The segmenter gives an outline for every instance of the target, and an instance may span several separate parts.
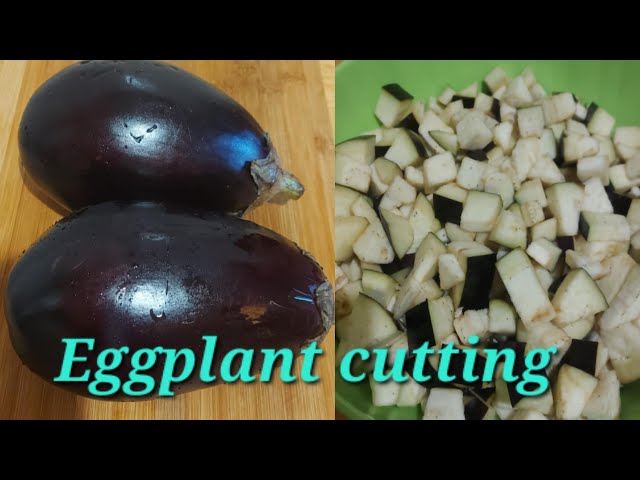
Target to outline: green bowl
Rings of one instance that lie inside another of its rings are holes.
[[[571,91],[585,102],[595,101],[615,117],[617,125],[640,125],[640,96],[636,90],[640,80],[640,61],[572,61],[480,60],[458,61],[432,60],[428,61],[346,61],[336,67],[336,142],[342,141],[379,126],[373,114],[381,86],[388,83],[399,83],[417,98],[427,100],[431,96],[438,96],[448,84],[458,91],[475,81],[481,82],[484,77],[494,66],[499,65],[510,75],[515,75],[527,66],[531,67],[538,80],[548,92],[557,91]],[[367,382],[359,384],[349,384],[336,373],[336,408],[351,419],[420,419],[420,407],[374,407],[371,402],[371,393]],[[640,381],[622,388],[622,419],[640,419]]]

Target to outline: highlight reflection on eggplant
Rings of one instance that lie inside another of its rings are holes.
[[[32,96],[22,117],[19,134],[21,156],[26,172],[55,200],[69,210],[109,200],[144,200],[178,202],[192,206],[237,214],[266,201],[279,203],[300,197],[304,189],[297,179],[278,167],[278,155],[268,136],[253,117],[237,102],[200,78],[169,64],[146,61],[87,61],[74,64],[50,78]]]
[[[230,216],[194,209],[190,210],[147,202],[125,203],[109,202],[83,209],[60,221],[22,256],[10,273],[7,290],[6,312],[12,344],[23,362],[38,375],[49,381],[59,374],[64,350],[61,338],[96,338],[96,345],[86,364],[79,365],[94,371],[97,354],[106,348],[128,346],[131,352],[143,348],[191,348],[199,360],[204,349],[203,335],[218,335],[213,373],[223,355],[233,349],[290,348],[296,353],[313,341],[322,341],[334,320],[333,292],[320,266],[296,245],[278,234],[253,223]],[[180,389],[179,393],[204,387],[195,373]],[[113,372],[125,382],[132,367],[127,363]],[[66,384],[59,385],[86,395],[86,384]],[[160,364],[148,372],[158,382],[163,368]]]

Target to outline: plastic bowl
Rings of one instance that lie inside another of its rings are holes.
[[[342,141],[379,126],[373,113],[381,85],[389,83],[399,83],[417,98],[427,100],[431,96],[438,96],[448,84],[458,91],[475,81],[480,82],[493,67],[500,65],[509,75],[514,76],[527,66],[531,67],[538,80],[548,92],[571,91],[585,102],[595,101],[616,118],[616,125],[640,125],[640,95],[636,89],[640,79],[640,61],[566,61],[486,60],[452,61],[442,60],[416,61],[345,61],[336,67],[336,142]],[[420,419],[420,407],[374,407],[371,402],[371,394],[368,382],[349,384],[342,379],[338,372],[336,379],[336,408],[350,419]],[[640,419],[640,381],[623,387],[621,418],[626,419]]]

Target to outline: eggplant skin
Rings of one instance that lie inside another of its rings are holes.
[[[179,203],[200,208],[239,214],[284,190],[278,201],[299,197],[304,190],[297,180],[277,166],[278,156],[267,135],[253,117],[237,102],[200,78],[169,64],[155,61],[84,61],[70,66],[50,78],[33,94],[23,114],[19,130],[19,143],[22,163],[26,172],[46,193],[68,211],[105,201],[117,200],[128,201],[137,200]]]
[[[288,348],[297,353],[314,340],[320,343],[333,323],[333,297],[331,288],[320,266],[294,243],[274,232],[250,222],[228,215],[149,202],[108,202],[80,210],[57,223],[20,258],[9,275],[5,306],[11,341],[22,362],[39,376],[50,382],[60,373],[64,351],[63,338],[95,338],[95,350],[86,353],[86,346],[79,346],[78,355],[87,355],[88,361],[74,365],[73,375],[81,375],[88,367],[94,373],[99,352],[107,348],[130,347],[122,367],[108,373],[117,375],[123,383],[129,378],[131,353],[141,348],[191,348],[195,354],[196,366],[189,380],[173,386],[177,394],[211,385],[200,381],[199,370],[205,343],[201,338],[206,335],[217,336],[213,373],[226,352],[236,348],[254,349],[256,360],[262,348]],[[87,383],[56,383],[59,386],[88,397]],[[147,372],[159,383],[163,366],[159,363]],[[127,397],[120,393],[104,399],[135,400],[149,397]]]

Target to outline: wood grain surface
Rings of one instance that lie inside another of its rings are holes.
[[[4,294],[8,273],[19,256],[60,217],[27,187],[20,173],[17,137],[21,114],[32,93],[48,78],[68,65],[71,61],[0,61],[0,318],[0,419],[334,419],[334,340],[332,331],[323,344],[324,355],[316,363],[316,372],[322,379],[314,384],[273,382],[269,384],[221,385],[168,399],[124,403],[93,400],[75,396],[41,380],[23,366],[11,347],[4,318]],[[282,206],[263,206],[247,217],[288,237],[313,254],[333,282],[333,198],[334,168],[333,155],[334,133],[333,125],[334,65],[332,61],[175,61],[171,62],[204,78],[237,100],[248,109],[270,135],[287,169],[295,173],[306,186],[306,194],[298,201]]]

